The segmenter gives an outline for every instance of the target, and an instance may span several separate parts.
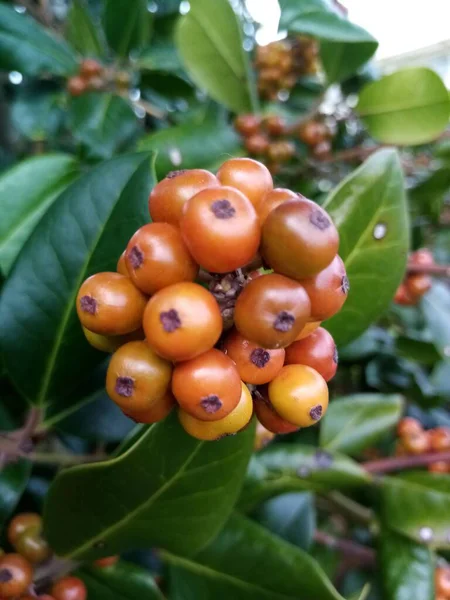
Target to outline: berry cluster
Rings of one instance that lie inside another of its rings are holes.
[[[154,188],[149,197],[150,224],[144,225],[132,236],[115,272],[94,274],[82,284],[75,304],[88,341],[101,350],[114,351],[107,373],[106,386],[110,398],[130,417],[140,423],[152,423],[162,419],[178,404],[179,419],[186,431],[198,439],[213,440],[240,431],[249,423],[254,409],[260,422],[272,432],[282,433],[318,423],[328,406],[328,382],[337,369],[337,352],[332,336],[319,324],[339,311],[346,298],[349,287],[344,265],[338,254],[339,234],[326,212],[315,203],[287,189],[274,189],[269,169],[255,160],[244,158],[225,161],[216,175],[201,169],[172,172]]]
[[[298,131],[299,138],[309,149],[310,153],[316,158],[320,159],[330,154],[332,147],[332,142],[331,142],[333,135],[331,130],[322,120],[314,119],[301,124]]]
[[[56,581],[51,587],[49,593],[36,596],[33,581],[35,567],[49,560],[52,553],[42,534],[43,523],[40,515],[33,513],[22,513],[14,517],[8,526],[7,539],[15,552],[5,554],[0,549],[0,598],[6,600],[10,599],[33,600],[87,600],[87,591],[83,581],[76,577],[66,576]]]
[[[126,91],[130,86],[131,79],[129,73],[125,71],[117,71],[113,68],[107,68],[94,59],[84,59],[80,64],[78,74],[70,78],[67,83],[67,90],[71,96],[80,96],[91,91]]]
[[[416,305],[421,297],[432,287],[432,279],[427,275],[420,273],[408,273],[396,292],[394,299],[395,303],[400,305],[409,306]],[[429,249],[423,248],[412,253],[409,258],[409,266],[423,267],[434,266],[435,264],[433,255]]]
[[[258,88],[261,96],[273,101],[277,99],[280,90],[291,90],[299,78],[305,75],[317,73],[318,63],[318,46],[316,41],[302,36],[274,42],[267,45],[257,47],[255,61],[258,72]]]
[[[435,571],[435,600],[450,600],[450,567],[448,564],[444,564],[437,567]]]
[[[397,430],[398,438],[396,455],[417,455],[432,452],[438,453],[443,452],[448,452],[450,449],[450,428],[446,427],[438,427],[428,430],[424,430],[421,423],[416,419],[409,417],[405,417],[399,422]],[[450,463],[445,461],[432,462],[428,467],[429,472],[444,473],[450,473]]]

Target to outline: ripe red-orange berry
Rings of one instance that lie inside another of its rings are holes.
[[[428,465],[428,471],[433,473],[446,474],[450,472],[450,466],[449,462],[443,461],[438,461]]]
[[[148,424],[159,422],[166,418],[176,404],[176,401],[169,389],[163,396],[148,408],[143,410],[126,410],[122,409],[125,415],[137,423]]]
[[[402,282],[396,291],[394,298],[394,302],[399,305],[407,306],[411,306],[416,304],[417,300],[412,297],[407,288],[404,282]]]
[[[313,333],[316,329],[320,327],[321,323],[321,321],[309,321],[304,327],[296,338],[296,340],[302,340],[306,338]]]
[[[283,134],[286,125],[285,120],[281,117],[277,115],[269,115],[263,119],[263,126],[271,136],[278,136]]]
[[[430,445],[432,451],[437,452],[442,452],[450,450],[450,429],[446,427],[438,427],[433,429],[428,432]]]
[[[294,341],[307,322],[310,316],[310,302],[307,294],[302,286],[297,282],[278,274],[269,274],[254,279],[246,286],[238,298],[235,307],[234,319],[236,327],[243,337],[265,348],[284,348]]]
[[[120,335],[129,333],[136,330],[141,326],[144,311],[147,301],[146,296],[134,286],[130,279],[118,273],[104,272],[90,276],[82,285],[78,293],[76,304],[78,316],[82,325],[92,332],[104,335]]]
[[[15,544],[15,548],[19,554],[33,564],[38,564],[47,560],[51,555],[51,550],[47,542],[41,534],[40,530],[27,530],[19,537]]]
[[[33,572],[31,563],[19,554],[4,554],[0,559],[0,598],[8,599],[20,596],[25,593],[32,582]]]
[[[103,66],[97,61],[93,59],[85,59],[81,62],[79,71],[81,76],[88,79],[102,74],[103,70]]]
[[[51,593],[55,600],[87,600],[87,590],[85,585],[81,579],[72,576],[68,576],[61,579],[52,586]]]
[[[194,281],[198,272],[198,267],[189,252],[179,230],[173,225],[166,223],[150,223],[138,229],[129,242],[126,252],[126,264],[129,275],[134,284],[143,292],[150,295],[167,286],[184,281]]]
[[[350,289],[350,284],[346,272],[345,265],[340,257],[336,256],[332,261],[330,265],[313,277],[307,278],[300,281],[308,294],[311,304],[311,321],[323,321],[328,319],[340,311],[347,298],[348,293]]]
[[[172,367],[170,363],[157,355],[146,341],[140,342],[131,342],[118,349],[113,355],[109,364],[106,379],[106,390],[111,399],[125,411],[145,411],[157,403],[168,392],[172,373]]]
[[[339,245],[339,236],[335,226],[326,212],[316,204],[306,199],[299,199],[282,203],[270,212],[263,226],[262,235],[261,251],[268,264],[277,272],[296,279],[302,279],[316,275],[330,264],[336,256]]]
[[[426,453],[430,450],[430,441],[428,433],[429,432],[423,431],[421,432],[412,434],[402,437],[402,442],[408,454],[415,455]]]
[[[302,142],[309,146],[316,146],[325,141],[329,138],[330,133],[328,128],[323,122],[311,120],[302,125],[299,132],[299,137]]]
[[[273,183],[271,175],[267,168],[261,163],[252,159],[246,158],[234,158],[228,160],[222,164],[217,174],[219,180],[223,186],[230,186],[242,192],[250,201],[256,209],[257,209],[264,196],[273,188]]]
[[[187,203],[185,211],[180,223],[182,235],[190,252],[194,258],[203,268],[215,273],[225,273],[241,267],[250,262],[257,252],[260,240],[260,229],[256,212],[249,200],[240,192],[230,187],[217,187],[204,190],[196,195]]]
[[[220,185],[218,180],[211,172],[201,169],[174,171],[170,173],[153,188],[149,198],[149,209],[151,218],[155,222],[166,222],[177,226],[183,213],[183,209],[186,202],[200,191],[210,187]]]
[[[280,188],[275,188],[268,193],[263,199],[258,208],[258,214],[261,226],[263,225],[269,213],[281,204],[288,201],[297,200],[302,197],[302,196],[288,189]]]
[[[409,259],[409,264],[417,266],[433,266],[435,263],[434,259],[433,254],[428,248],[422,248],[410,254]]]
[[[147,341],[161,356],[174,361],[188,360],[205,352],[213,347],[218,340],[222,331],[222,316],[217,302],[213,295],[200,285],[193,283],[187,282],[173,285],[158,291],[149,301],[145,310],[143,324]]]
[[[270,145],[269,140],[266,135],[260,133],[256,133],[245,139],[244,143],[245,147],[250,154],[255,155],[264,155],[268,150]]]
[[[432,279],[428,276],[423,274],[417,273],[419,274],[412,274],[407,276],[404,283],[407,291],[412,299],[415,301],[416,300],[423,296],[426,292],[430,290],[432,286]]]
[[[119,560],[119,555],[113,555],[115,556],[105,557],[94,561],[94,565],[97,567],[102,568],[106,568],[115,565]]]
[[[409,436],[422,433],[423,429],[422,424],[416,419],[412,417],[403,417],[399,422],[397,426],[397,435],[401,438],[409,437]]]
[[[142,328],[125,335],[110,336],[106,336],[89,331],[87,328],[83,327],[83,332],[89,344],[93,347],[103,352],[109,353],[113,352],[123,345],[131,341],[144,341],[145,335]]]
[[[268,397],[267,389],[262,388],[260,392],[254,395],[254,409],[258,420],[266,429],[274,434],[285,434],[292,433],[299,430],[299,426],[291,423],[282,418],[275,410]]]
[[[246,137],[250,136],[258,132],[261,124],[261,118],[256,115],[252,114],[243,114],[238,116],[235,120],[234,125],[236,130],[242,135]]]
[[[128,277],[129,275],[126,263],[125,257],[126,251],[124,251],[120,256],[118,262],[117,261],[116,271],[121,274]]]
[[[316,370],[327,382],[335,376],[338,363],[338,355],[336,345],[332,337],[328,331],[322,328],[318,328],[314,332],[304,339],[296,341],[286,348],[285,364],[295,364],[306,365]]]
[[[235,364],[228,356],[214,348],[191,360],[180,363],[175,367],[172,380],[172,392],[183,410],[198,419],[206,421],[215,421],[223,418],[231,412],[238,404],[242,391],[240,378]]]
[[[253,406],[250,392],[245,384],[241,383],[241,393],[239,401],[236,407],[226,416],[220,420],[212,421],[204,421],[196,418],[187,412],[180,408],[178,414],[180,422],[187,433],[196,438],[202,440],[211,441],[219,439],[227,435],[232,435],[239,432],[248,425],[253,413]]]
[[[450,566],[446,565],[437,567],[435,571],[435,587],[436,595],[441,595],[445,598],[450,598]]]
[[[309,366],[293,364],[284,366],[268,387],[269,400],[278,414],[287,421],[300,427],[306,427],[316,424],[325,414],[328,407],[328,387],[322,376]]]
[[[84,94],[87,90],[87,83],[83,77],[77,76],[69,78],[67,85],[67,89],[70,95],[75,97]]]
[[[7,534],[8,540],[12,546],[15,546],[20,537],[27,531],[36,531],[40,533],[42,530],[43,525],[42,518],[38,513],[20,513],[11,520],[8,527]]]
[[[256,385],[267,383],[272,380],[281,369],[284,363],[285,353],[284,349],[266,349],[261,347],[257,344],[246,339],[237,331],[233,330],[227,336],[224,342],[223,347],[224,351],[235,363],[241,379],[245,382]]]
[[[292,142],[285,140],[279,140],[281,141],[272,142],[269,146],[267,152],[268,158],[272,161],[276,163],[283,163],[288,161],[295,156],[296,151],[295,146]]]

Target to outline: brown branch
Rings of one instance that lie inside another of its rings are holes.
[[[374,566],[376,559],[376,554],[373,549],[357,543],[351,540],[336,538],[320,530],[316,530],[314,534],[314,541],[319,544],[335,550],[339,552],[347,558],[354,564],[365,566]]]
[[[364,146],[356,147],[345,150],[332,154],[325,155],[317,158],[317,162],[325,163],[329,163],[343,161],[364,160],[370,156],[373,153],[384,147],[390,147],[385,145],[378,145],[374,146],[366,147]]]
[[[450,265],[418,265],[408,264],[407,269],[408,273],[417,273],[426,274],[434,276],[450,277]]]
[[[450,451],[438,453],[431,453],[414,456],[396,457],[388,458],[362,463],[363,468],[370,473],[377,474],[381,474],[405,469],[409,469],[417,467],[426,466],[441,461],[450,462]]]

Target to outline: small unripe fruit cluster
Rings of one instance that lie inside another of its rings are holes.
[[[100,91],[105,87],[104,74],[104,67],[97,61],[93,59],[84,59],[80,64],[78,74],[69,78],[67,85],[67,89],[70,95],[75,96],[79,96],[90,91]]]
[[[412,306],[417,304],[420,299],[432,286],[432,280],[427,274],[419,273],[407,273],[407,274],[397,290],[394,299],[394,303],[405,306]],[[409,257],[408,266],[419,267],[429,267],[435,265],[433,254],[429,249],[423,248],[412,253]]]
[[[440,453],[450,451],[450,428],[446,427],[437,427],[426,431],[418,420],[411,417],[405,417],[399,423],[397,429],[398,441],[397,443],[396,454],[400,456],[417,455],[428,453]],[[428,467],[429,472],[442,473],[450,473],[450,462],[443,460],[432,463]]]
[[[328,382],[337,369],[337,351],[331,335],[319,325],[338,312],[345,301],[349,286],[343,262],[338,255],[339,235],[329,216],[317,204],[289,190],[274,189],[270,173],[263,164],[245,157],[224,162],[216,175],[200,169],[172,172],[155,186],[149,197],[150,223],[140,228],[131,238],[117,266],[118,273],[99,273],[88,278],[79,289],[76,306],[86,337],[96,348],[113,351],[106,378],[107,393],[126,415],[140,423],[159,422],[177,405],[180,422],[186,431],[198,439],[211,440],[236,433],[248,425],[254,410],[262,424],[272,432],[290,431],[318,423],[328,407]],[[262,256],[268,268],[261,270]]]
[[[443,564],[438,566],[435,570],[435,600],[450,600],[450,565],[446,564]]]
[[[322,159],[330,154],[332,149],[332,140],[333,134],[330,128],[322,120],[314,119],[301,124],[298,131],[298,137],[308,148],[313,157],[318,159]]]
[[[291,90],[295,85],[300,77],[316,73],[318,68],[318,46],[316,41],[306,37],[300,36],[274,42],[264,46],[257,46],[255,61],[258,71],[258,89],[261,96],[270,100],[276,100],[279,92],[283,90]]]

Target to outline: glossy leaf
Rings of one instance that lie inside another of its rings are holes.
[[[300,3],[296,0],[280,0],[281,14],[280,29],[285,29],[292,33],[308,35],[321,41],[320,51],[322,64],[329,82],[340,81],[355,73],[358,69],[372,57],[378,47],[378,43],[367,31],[344,18],[341,12],[330,3],[325,0],[304,0]]]
[[[99,25],[93,19],[85,0],[73,0],[67,17],[66,34],[66,38],[77,51],[84,56],[92,56],[97,57],[103,55],[103,46],[99,32]]]
[[[411,472],[398,477],[384,478],[382,489],[382,515],[387,527],[419,543],[425,543],[431,547],[450,549],[450,478],[446,475],[423,472]]]
[[[422,299],[421,303],[421,307],[424,317],[433,337],[434,343],[444,359],[449,359],[450,353],[450,292],[448,286],[440,282],[433,281],[433,286]]]
[[[435,344],[431,342],[404,336],[398,336],[395,341],[395,350],[399,356],[412,360],[413,360],[425,365],[433,365],[440,360],[440,355],[436,348]]]
[[[433,222],[438,223],[444,201],[450,188],[450,166],[441,166],[420,182],[408,192],[412,209],[416,215],[429,217]]]
[[[5,274],[9,272],[11,266],[20,250],[42,216],[60,194],[79,174],[79,164],[73,157],[63,154],[47,154],[47,155],[26,159],[1,174],[0,179],[0,209],[2,216],[0,223],[0,268]]]
[[[143,150],[153,150],[157,153],[156,168],[158,179],[163,178],[169,171],[177,169],[208,168],[220,161],[224,161],[231,155],[238,153],[240,148],[240,140],[232,127],[225,123],[219,123],[207,120],[201,123],[187,123],[157,132],[142,139],[139,146]]]
[[[316,527],[316,517],[314,501],[314,497],[311,493],[305,492],[290,492],[273,498],[262,504],[258,509],[253,516],[262,526],[294,545],[306,550],[310,547]]]
[[[137,118],[129,104],[123,99],[112,94],[102,93],[92,93],[73,99],[70,108],[70,118],[73,135],[77,141],[85,145],[91,158],[105,159],[110,158],[136,133],[138,126]]]
[[[109,45],[119,56],[127,58],[132,51],[141,50],[149,40],[151,29],[151,16],[147,8],[147,0],[106,0],[103,18],[103,24],[107,40]]]
[[[321,424],[320,437],[320,444],[325,450],[338,451],[351,455],[357,455],[363,450],[375,444],[388,432],[394,428],[401,416],[403,408],[402,396],[396,395],[366,394],[359,394],[342,398],[335,398],[329,407],[326,415]]]
[[[245,112],[255,108],[253,102],[254,93],[250,82],[247,56],[243,48],[243,39],[240,23],[228,0],[191,0],[189,13],[181,18],[176,35],[177,50],[192,80],[215,100],[236,112]]]
[[[383,599],[388,600],[410,600],[415,597],[421,600],[434,600],[435,596],[434,589],[434,577],[435,561],[432,552],[426,546],[418,544],[386,529],[382,529],[379,542],[381,573],[381,580],[384,589]]]
[[[164,421],[146,429],[138,441],[119,457],[106,462],[74,468],[60,473],[50,489],[45,510],[46,533],[50,544],[58,555],[89,559],[111,555],[128,550],[156,546],[178,553],[194,553],[207,543],[219,530],[230,514],[243,480],[254,440],[254,428],[250,427],[240,434],[214,442],[201,442],[185,433],[178,421],[178,416],[174,413]]]
[[[55,37],[40,25],[30,16],[16,12],[12,6],[0,2],[0,69],[11,70],[17,70],[26,75],[34,76],[49,73],[60,76],[66,76],[76,71],[77,65],[75,56],[63,40]]]
[[[311,446],[296,444],[277,444],[260,452],[252,457],[239,503],[240,508],[244,510],[250,510],[263,501],[280,494],[288,492],[311,490],[321,492],[336,489],[342,490],[355,488],[370,482],[371,478],[364,469],[351,459],[341,454],[329,453]]]
[[[404,69],[383,77],[378,81],[370,83],[361,90],[357,110],[369,132],[374,138],[384,143],[391,144],[414,145],[430,142],[437,138],[446,128],[450,117],[450,98],[444,83],[436,73],[430,69],[423,67],[414,67]]]
[[[388,148],[377,152],[343,181],[332,193],[325,204],[325,208],[331,215],[340,233],[340,245],[339,252],[345,263],[350,283],[350,292],[341,312],[325,323],[327,327],[339,345],[348,343],[357,337],[387,309],[402,278],[405,270],[408,250],[408,215],[404,189],[402,169],[397,152]]]
[[[27,242],[3,290],[0,302],[0,325],[2,332],[2,347],[6,367],[15,384],[28,400],[39,405],[46,405],[63,397],[97,364],[104,360],[104,354],[94,350],[86,342],[76,314],[75,301],[79,287],[86,277],[96,272],[115,269],[117,259],[133,232],[148,219],[147,199],[154,181],[148,154],[132,154],[106,162],[82,177],[65,191],[47,212]]]
[[[64,94],[59,87],[52,84],[47,85],[42,82],[38,84],[20,86],[20,90],[16,94],[11,107],[11,123],[15,130],[25,137],[33,141],[37,142],[54,138],[57,133],[61,130],[64,119],[64,105],[65,101]]]
[[[201,598],[244,600],[296,600],[300,597],[304,600],[343,600],[342,596],[336,591],[318,563],[305,552],[271,534],[265,529],[242,516],[233,515],[218,536],[202,551],[191,559],[164,553],[164,557],[171,566],[170,589],[170,600],[197,600]]]
[[[83,580],[87,587],[88,597],[94,600],[135,600],[139,599],[152,600],[164,600],[164,597],[159,589],[150,573],[147,570],[132,563],[126,562],[121,560],[113,566],[106,568],[86,567],[76,573]]]

